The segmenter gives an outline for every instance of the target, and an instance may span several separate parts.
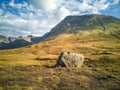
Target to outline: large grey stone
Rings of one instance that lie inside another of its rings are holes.
[[[57,61],[56,67],[57,66],[66,67],[81,67],[84,61],[84,56],[80,54],[73,53],[69,52],[62,52],[59,57]]]

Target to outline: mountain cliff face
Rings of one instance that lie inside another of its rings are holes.
[[[46,33],[48,34],[44,36],[44,38],[48,38],[59,35],[65,33],[79,33],[81,31],[88,31],[97,30],[101,30],[107,32],[112,32],[119,29],[120,27],[120,19],[110,16],[100,15],[91,14],[91,15],[75,16],[68,16],[62,21],[57,25],[48,33]]]

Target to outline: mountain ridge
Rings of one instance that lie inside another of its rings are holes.
[[[76,15],[78,16],[74,15],[70,15],[66,17],[59,23],[54,27],[51,30],[51,31],[45,34],[41,37],[31,37],[33,36],[22,37],[22,36],[17,38],[13,37],[6,38],[6,37],[1,35],[0,40],[1,38],[0,43],[0,49],[6,49],[17,48],[30,45],[40,42],[43,42],[44,41],[62,34],[75,34],[80,33],[84,31],[95,31],[99,30],[105,32],[106,32],[119,39],[120,39],[120,35],[119,31],[120,33],[119,27],[120,29],[120,19],[112,16],[102,15],[94,14],[91,14],[87,15],[81,15],[83,16]]]
[[[108,26],[112,27],[111,24],[112,24],[116,25],[113,27],[120,27],[120,19],[117,18],[112,16],[100,15],[95,14],[91,14],[89,15],[75,16],[71,15],[73,16],[68,16],[59,23],[53,28],[52,28],[50,32],[46,33],[48,34],[43,36],[44,38],[48,38],[64,33],[78,33],[80,31],[93,30],[97,29],[105,31],[110,31]]]
[[[9,49],[22,47],[34,44],[39,42],[41,38],[42,37],[35,37],[31,36],[23,37],[22,36],[18,37],[6,37],[2,35],[0,37],[0,49]]]

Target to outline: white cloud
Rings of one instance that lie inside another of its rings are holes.
[[[1,8],[0,10],[0,15],[2,15],[3,14],[3,10]]]
[[[31,2],[35,8],[39,9],[43,9],[47,11],[52,10],[53,10],[57,9],[58,5],[62,3],[61,2],[64,0],[31,0]]]
[[[15,6],[14,5],[15,0],[10,0],[12,1],[8,4],[11,6]]]
[[[89,10],[93,7],[92,6],[85,2],[81,3],[80,2],[78,8],[80,11],[84,11]]]
[[[120,0],[113,0],[113,4],[118,4],[120,1]]]
[[[13,7],[14,8],[20,9],[29,7],[27,3],[25,2],[21,3],[17,4],[19,3],[16,4],[15,2],[14,4],[15,0],[11,0],[11,3],[10,1],[9,6]]]
[[[61,7],[58,12],[58,20],[61,20],[65,18],[66,16],[70,15],[70,11],[64,7]]]
[[[34,12],[36,12],[34,15],[32,12],[26,13],[20,13],[20,16],[15,15],[9,12],[5,14],[7,15],[1,16],[0,17],[0,34],[10,36],[17,36],[22,35],[24,36],[33,34],[32,35],[42,36],[40,35],[42,35],[49,31],[51,27],[52,29],[53,25],[52,20],[51,18],[51,23],[46,20],[43,15],[41,17],[41,12],[39,10]],[[15,33],[16,31],[16,35]]]

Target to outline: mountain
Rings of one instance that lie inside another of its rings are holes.
[[[0,38],[0,49],[9,49],[22,47],[34,44],[40,41],[41,39],[41,37],[35,37],[31,36],[23,37],[21,36],[17,38],[15,37],[8,37],[8,38],[4,36],[1,35]]]
[[[120,28],[120,19],[110,16],[100,15],[94,14],[90,14],[90,15],[74,16],[68,16],[53,28],[50,32],[43,36],[44,38],[44,39],[53,37],[61,34],[68,33],[78,33],[82,31],[86,31],[101,30],[107,32],[113,33],[118,29]],[[119,34],[118,37],[120,37]]]
[[[7,38],[5,37],[6,36],[0,35],[0,44],[3,42],[7,42],[5,43],[9,42]]]
[[[113,36],[120,39],[120,30],[119,32],[120,24],[120,19],[110,16],[100,15],[94,14],[89,14],[91,15],[74,16],[68,16],[53,28],[51,29],[52,30],[41,37],[34,37],[31,35],[27,37],[17,37],[19,38],[11,37],[7,38],[1,35],[0,38],[0,49],[6,49],[17,48],[30,45],[40,42],[45,41],[47,39],[53,38],[59,35],[67,33],[65,34],[74,34],[79,33],[85,31],[95,31],[99,30],[104,32],[108,32],[109,33]]]

